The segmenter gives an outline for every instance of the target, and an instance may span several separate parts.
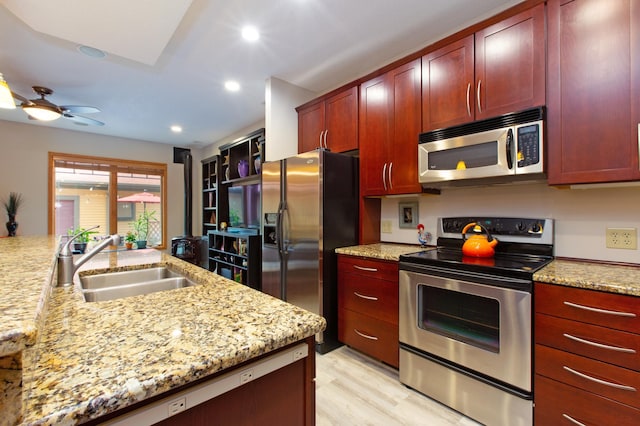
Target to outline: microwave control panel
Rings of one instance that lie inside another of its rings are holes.
[[[540,149],[541,143],[541,131],[539,123],[536,123],[517,127],[517,167],[521,168],[539,163],[541,155]]]

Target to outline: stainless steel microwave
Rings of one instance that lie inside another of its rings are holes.
[[[420,134],[418,149],[419,182],[425,187],[433,184],[489,178],[506,177],[519,178],[544,176],[544,106],[533,109],[449,128]]]

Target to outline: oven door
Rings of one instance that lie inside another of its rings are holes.
[[[527,392],[531,392],[531,374],[532,328],[531,293],[490,284],[477,277],[471,282],[462,278],[443,277],[402,270],[399,274],[400,311],[399,316],[399,339],[401,343],[455,364],[498,380]],[[505,278],[495,278],[496,285]]]
[[[514,175],[516,170],[513,163],[513,157],[515,150],[513,142],[513,127],[509,127],[429,142],[425,142],[418,145],[419,183],[429,183],[510,175]]]

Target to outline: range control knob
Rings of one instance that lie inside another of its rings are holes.
[[[542,225],[539,223],[536,222],[532,224],[530,228],[529,233],[533,233],[538,234],[542,233],[543,229]]]

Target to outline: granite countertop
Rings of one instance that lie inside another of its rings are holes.
[[[0,357],[20,352],[28,345],[34,345],[36,338],[38,326],[48,298],[48,289],[44,286],[52,277],[55,266],[55,256],[58,245],[58,238],[43,236],[37,237],[22,237],[0,238]]]
[[[534,281],[561,285],[592,290],[636,296],[640,296],[640,266],[625,266],[588,262],[556,259],[544,268],[534,274]]]
[[[399,256],[405,254],[434,249],[436,247],[429,247],[425,248],[418,245],[391,243],[373,243],[375,244],[359,245],[339,248],[335,249],[336,254],[340,254],[378,259],[382,260],[399,261]]]
[[[77,286],[50,288],[51,294],[42,327],[30,324],[29,330],[36,328],[26,345],[22,359],[22,424],[74,424],[96,418],[226,369],[271,351],[314,335],[325,328],[327,322],[319,316],[152,249],[101,253],[80,268],[90,273],[157,265],[167,265],[182,272],[201,285],[102,302],[85,302]],[[45,275],[50,272],[52,253],[48,253],[47,262],[28,269]],[[2,260],[4,273],[24,270],[24,261],[17,262],[12,267]],[[17,243],[21,250],[34,243],[46,241],[35,239]],[[30,299],[24,317],[30,318],[28,311],[38,304]],[[16,296],[13,303],[19,306],[22,300]],[[35,285],[27,293],[34,293]],[[5,310],[3,318],[10,318]]]

